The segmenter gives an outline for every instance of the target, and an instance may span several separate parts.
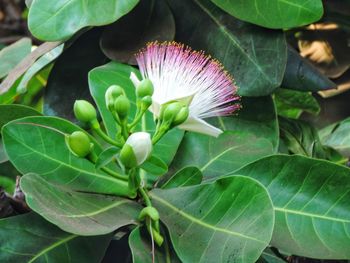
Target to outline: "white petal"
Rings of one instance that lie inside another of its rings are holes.
[[[137,132],[130,135],[125,143],[131,146],[135,155],[137,162],[138,165],[141,165],[144,161],[148,159],[148,158],[151,154],[152,150],[152,143],[151,138],[149,133],[145,132]]]
[[[133,71],[132,73],[131,71],[130,76],[131,77],[129,77],[135,87],[136,88],[140,83],[141,82]]]
[[[184,123],[178,126],[179,128],[184,130],[196,132],[204,134],[215,137],[218,137],[223,131],[213,126],[199,118],[191,116],[184,122]]]

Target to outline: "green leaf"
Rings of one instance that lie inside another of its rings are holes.
[[[31,39],[27,38],[22,38],[16,42],[11,45],[1,49],[0,54],[0,79],[4,77],[23,59],[31,52],[32,43],[31,45]]]
[[[276,256],[271,250],[271,249],[268,248],[264,250],[261,256],[265,261],[263,262],[270,263],[284,263],[287,262],[282,259]]]
[[[131,72],[134,72],[139,78],[140,76],[139,71],[130,66],[114,62],[112,62],[94,69],[89,74],[89,83],[90,91],[100,112],[108,134],[113,137],[117,132],[117,127],[111,113],[109,111],[106,106],[105,99],[105,93],[108,87],[116,84],[121,86],[125,91],[131,103],[131,107],[129,119],[130,122],[136,111],[135,100],[136,102],[135,88],[129,78]],[[181,141],[183,136],[183,132],[176,129],[173,129],[156,144],[153,150],[153,155],[157,157],[167,164],[171,162]],[[152,133],[155,129],[155,124],[153,120],[153,116],[149,111],[145,115],[145,121],[143,121],[142,127],[138,126],[138,128]]]
[[[59,1],[54,4],[53,5],[51,0],[35,0],[31,5],[28,16],[28,23],[29,29],[34,36],[40,40],[51,41],[67,39],[79,30],[85,27],[92,26],[99,26],[112,23],[132,10],[139,1],[137,0],[115,0],[97,1],[71,0],[65,0]]]
[[[88,31],[80,36],[74,42],[71,46],[68,46],[56,61],[53,67],[45,89],[44,98],[44,115],[59,116],[75,122],[76,120],[73,113],[73,103],[78,99],[92,100],[88,87],[87,75],[90,70],[105,63],[106,63],[106,58],[100,49],[99,44],[101,32],[101,28],[97,28]]]
[[[169,3],[173,11],[176,22],[176,40],[183,42],[198,50],[205,50],[210,55],[219,60],[224,66],[233,76],[238,86],[240,95],[245,96],[261,96],[270,94],[276,88],[281,84],[287,59],[287,51],[285,39],[283,33],[280,31],[264,29],[241,21],[234,18],[222,11],[208,0],[200,0],[186,1],[170,0]]]
[[[273,208],[267,190],[255,181],[249,178],[238,176],[230,176],[208,184],[163,190],[155,189],[150,193],[154,205],[160,213],[161,219],[167,227],[175,250],[180,259],[185,262],[255,262],[269,242],[271,238],[274,221]]]
[[[147,161],[143,163],[140,167],[141,168],[146,171],[154,175],[159,176],[163,175],[164,174],[168,171],[168,167],[166,163],[159,158],[155,156],[152,155]]]
[[[0,189],[2,188],[8,193],[12,194],[14,192],[15,186],[15,182],[14,180],[4,176],[0,175]]]
[[[313,1],[297,0],[290,1],[282,0],[247,0],[243,1],[237,0],[211,0],[221,8],[232,15],[242,20],[250,22],[264,27],[277,29],[278,28],[289,28],[303,26],[319,20],[323,14],[322,0],[311,0]]]
[[[311,114],[316,115],[320,112],[321,109],[319,104],[313,95],[309,92],[304,92],[293,90],[281,89],[277,89],[274,95],[274,99],[276,106],[278,114],[279,115],[284,117],[298,119],[303,111],[307,112]]]
[[[271,155],[274,151],[270,141],[264,138],[258,138],[254,135],[250,133],[236,132],[225,132],[217,138],[191,133],[187,133],[184,137],[176,157],[171,167],[172,172],[187,166],[197,166],[202,173],[205,179],[218,177],[231,172],[247,164],[264,156]]]
[[[227,117],[223,117],[213,118],[209,120],[213,125],[225,131],[238,131],[243,133],[246,132],[254,134],[258,138],[264,138],[270,141],[274,148],[276,153],[277,152],[279,140],[279,133],[277,117],[275,106],[271,97],[267,96],[265,97],[253,98],[243,97],[241,101],[242,109],[235,115]]]
[[[31,66],[26,72],[21,79],[21,80],[17,87],[17,92],[20,93],[24,93],[27,91],[27,87],[30,80],[41,70],[46,66],[53,61],[63,52],[64,44],[62,44],[45,54],[36,61]]]
[[[350,259],[350,238],[349,234],[350,228],[350,205],[349,201],[350,195],[350,169],[325,161],[312,159],[301,156],[276,155],[264,158],[248,165],[233,173],[248,176],[261,182],[267,189],[272,199],[276,218],[274,232],[271,245],[277,247],[283,251],[302,256],[323,259]]]
[[[281,134],[281,138],[285,144],[288,148],[290,153],[298,154],[310,157],[325,159],[327,158],[327,154],[320,140],[317,130],[313,126],[306,122],[301,120],[294,120],[281,117],[280,116],[279,121]]]
[[[80,192],[64,186],[55,185],[47,181],[39,175],[35,174],[26,174],[21,179],[21,188],[25,194],[27,202],[31,209],[38,213],[46,219],[56,225],[65,231],[79,235],[89,236],[94,235],[101,235],[110,233],[119,228],[126,225],[135,224],[139,213],[142,208],[139,204],[128,199]]]
[[[180,170],[175,173],[169,178],[167,178],[165,182],[161,183],[161,187],[160,188],[164,189],[177,188],[175,187],[190,186],[200,184],[202,181],[203,176],[200,170],[196,167],[193,167],[189,166]]]
[[[114,159],[115,155],[121,150],[118,148],[113,146],[106,149],[101,153],[99,155],[97,160],[95,164],[95,166],[97,169],[101,168],[101,167],[106,165],[111,162]]]
[[[324,75],[318,71],[315,67],[292,48],[290,46],[288,49],[288,59],[283,80],[281,87],[294,90],[304,91],[309,91],[313,92],[331,89],[336,89],[337,85],[331,81]]]
[[[348,118],[340,122],[330,125],[321,130],[320,133],[321,141],[326,145],[335,149],[341,153],[346,156],[350,156],[350,118]]]
[[[69,134],[75,131],[83,131],[82,129],[65,120],[53,117],[28,117],[11,122],[4,126],[2,131],[4,146],[9,159],[22,174],[31,173],[37,173],[50,182],[68,186],[81,191],[120,195],[125,193],[124,188],[120,186],[120,181],[96,169],[94,164],[85,159],[74,156],[69,150],[65,143],[64,133]],[[94,139],[90,137],[95,146],[94,148],[97,154],[101,152],[101,148]]]
[[[111,235],[98,236],[94,237],[80,237],[76,235],[64,232],[57,227],[49,223],[34,212],[25,214],[0,220],[0,262],[25,262],[34,263],[45,262],[86,262],[97,263],[102,260],[105,251],[112,237]]]
[[[113,60],[134,65],[136,65],[135,53],[146,46],[147,42],[158,41],[160,42],[173,40],[175,35],[175,21],[166,1],[147,0],[143,0],[136,6],[134,10],[113,24],[105,28],[101,38],[101,47],[106,56]]]
[[[156,260],[152,261],[152,248],[151,239],[149,234],[145,228],[136,227],[130,234],[129,239],[129,244],[132,254],[132,262],[135,263],[179,263],[181,262],[178,258],[173,250],[168,247],[166,248],[164,247],[171,245],[167,243],[163,243],[162,247],[155,246],[155,259]]]
[[[42,114],[37,111],[30,107],[29,107],[22,105],[0,105],[0,130],[4,125],[13,120],[29,116],[39,116]]]

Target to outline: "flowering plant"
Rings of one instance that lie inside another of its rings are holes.
[[[293,262],[296,256],[324,259],[350,259],[350,205],[349,199],[350,171],[346,164],[350,144],[344,140],[339,144],[337,133],[348,132],[347,122],[332,125],[319,132],[309,123],[298,120],[302,112],[316,113],[320,107],[309,92],[331,87],[333,83],[317,72],[287,45],[284,33],[277,29],[301,26],[315,21],[322,12],[322,1],[270,1],[268,10],[257,1],[239,5],[236,1],[204,0],[170,0],[166,2],[158,0],[65,1],[33,0],[29,9],[29,29],[37,38],[48,41],[30,54],[26,61],[44,50],[52,49],[35,62],[20,78],[24,63],[6,77],[0,86],[0,121],[1,133],[0,156],[0,186],[6,186],[6,193],[0,189],[0,262],[166,262]],[[39,77],[38,68],[50,71],[44,96],[43,109],[38,111],[21,105],[4,105],[25,98],[32,87],[23,83],[33,74]],[[292,14],[288,20],[278,12],[285,8]],[[44,67],[58,57],[52,69]],[[12,182],[12,174],[22,175]],[[19,74],[17,82],[12,80],[15,73]],[[109,24],[115,21],[111,26],[89,28]]]

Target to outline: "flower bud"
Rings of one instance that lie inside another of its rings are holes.
[[[160,114],[160,118],[161,120],[169,123],[170,124],[171,124],[180,111],[182,107],[182,105],[178,102],[173,102],[162,106],[162,108]]]
[[[136,89],[136,93],[137,97],[142,98],[146,96],[152,96],[154,91],[154,88],[152,82],[148,79],[144,79],[137,85]]]
[[[141,101],[141,109],[143,110],[147,110],[152,104],[152,97],[150,96],[146,96],[142,98]]]
[[[151,138],[149,133],[143,132],[137,132],[130,135],[124,145],[120,153],[120,159],[124,166],[128,168],[136,167],[142,164],[148,159],[151,154],[152,150],[152,143]]]
[[[105,96],[106,108],[107,106],[108,110],[113,111],[114,109],[114,103],[117,98],[121,95],[124,95],[124,91],[120,86],[116,85],[111,85],[106,91]]]
[[[121,95],[116,99],[114,104],[114,108],[120,119],[123,120],[128,116],[130,108],[130,103],[128,99],[125,95]]]
[[[96,119],[97,118],[97,114],[95,109],[93,105],[87,101],[85,100],[76,100],[74,104],[74,112],[76,119],[77,119],[82,122],[90,122]]]
[[[90,141],[90,139],[88,135],[81,131],[76,131],[71,134],[72,135],[67,135],[65,138],[66,144],[70,151],[76,156],[81,157],[85,157],[91,152],[93,145]]]
[[[183,106],[178,113],[174,119],[171,125],[173,126],[171,127],[174,127],[181,124],[186,121],[189,115],[189,108],[187,106]]]

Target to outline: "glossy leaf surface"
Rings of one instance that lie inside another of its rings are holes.
[[[216,181],[212,183],[193,186],[161,190],[155,188],[151,193],[152,201],[160,213],[161,219],[167,227],[175,250],[180,259],[184,262],[255,262],[269,242],[272,234],[274,219],[272,203],[264,187],[252,179],[239,176],[231,176]]]
[[[117,197],[113,197],[88,193],[79,192],[66,187],[57,186],[47,181],[39,175],[33,174],[27,174],[21,178],[21,187],[26,196],[26,201],[31,208],[49,221],[58,226],[65,231],[79,235],[100,235],[110,233],[123,226],[136,223],[136,220],[141,208],[139,204],[128,199],[124,199]]]
[[[138,3],[138,0],[115,0],[95,1],[73,0],[64,0],[58,1],[53,4],[51,0],[35,0],[31,5],[29,10],[28,21],[29,28],[32,34],[39,39],[47,41],[63,40],[68,38],[81,29],[88,26],[98,26],[108,24],[115,21],[132,10],[134,6]]]
[[[323,259],[350,259],[350,238],[349,234],[350,228],[350,205],[349,201],[350,195],[350,169],[333,163],[299,156],[276,155],[258,160],[235,172],[235,174],[241,174],[260,181],[267,189],[272,199],[276,217],[274,232],[271,245],[277,247],[283,251],[302,256]]]
[[[234,16],[242,20],[250,22],[264,27],[273,28],[287,28],[303,26],[319,20],[323,14],[322,0],[314,0],[310,1],[300,0],[287,1],[285,0],[261,0],[257,1],[255,0],[211,0],[224,10]]]
[[[32,263],[47,262],[87,262],[96,263],[100,262],[103,257],[105,251],[112,236],[108,235],[92,237],[82,237],[62,231],[62,230],[46,221],[38,215],[34,212],[0,220],[0,262],[28,262]]]

